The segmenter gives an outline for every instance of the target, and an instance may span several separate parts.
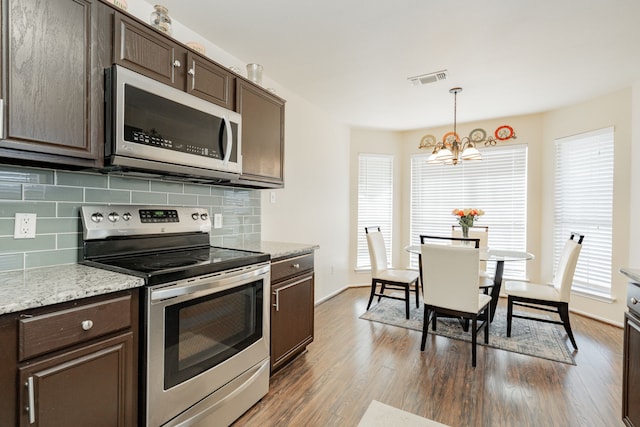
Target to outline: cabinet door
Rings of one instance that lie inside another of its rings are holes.
[[[187,58],[187,92],[193,95],[231,110],[235,109],[235,77],[232,73],[193,53],[188,53]]]
[[[97,3],[93,0],[5,0],[3,4],[3,43],[6,48],[3,52],[3,81],[4,127],[0,144],[0,156],[28,160],[40,160],[84,166],[100,165],[102,154],[97,134],[92,135],[91,120],[98,119],[102,98],[101,77],[95,64],[97,55]]]
[[[114,62],[153,79],[185,91],[185,68],[186,50],[166,37],[157,33],[152,29],[133,20],[119,13],[115,13],[114,36]]]
[[[273,371],[294,357],[305,349],[307,345],[313,341],[314,319],[314,274],[310,274],[297,277],[272,286],[271,332],[271,362]]]
[[[624,353],[623,376],[623,404],[622,413],[624,422],[629,426],[640,426],[640,321],[628,313],[625,313],[624,336]]]
[[[271,187],[282,187],[284,183],[283,176],[284,154],[284,101],[249,83],[239,80],[237,99],[238,110],[242,116],[242,173],[241,180],[253,182],[258,186]]]
[[[133,333],[127,333],[104,341],[37,362],[19,367],[19,377],[21,386],[20,401],[20,426],[54,427],[63,426],[93,427],[134,426],[136,413],[133,380]]]

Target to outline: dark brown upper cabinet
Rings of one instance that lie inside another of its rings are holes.
[[[237,104],[238,110],[242,116],[242,175],[237,183],[241,185],[259,188],[279,188],[284,186],[284,101],[251,83],[238,80],[237,97]]]
[[[193,95],[234,111],[235,93],[235,75],[229,71],[209,60],[191,51],[187,48],[163,34],[159,33],[149,26],[116,11],[115,15],[114,48],[114,62],[153,79],[189,93]]]
[[[0,157],[9,162],[41,162],[85,167],[102,166],[102,103],[103,95],[100,57],[101,51],[97,45],[97,0],[6,0],[1,3],[2,11],[2,99],[0,135]]]

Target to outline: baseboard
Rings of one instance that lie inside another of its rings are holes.
[[[337,290],[323,298],[315,302],[314,305],[317,306],[330,299],[351,288],[368,287],[371,285],[369,284],[364,283],[366,284],[362,284],[348,285],[344,287]]]

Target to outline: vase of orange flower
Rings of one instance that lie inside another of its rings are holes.
[[[463,209],[453,209],[452,214],[458,218],[458,222],[462,229],[462,233],[464,238],[468,238],[469,232],[469,227],[473,226],[475,221],[479,216],[484,215],[484,211],[482,209],[472,208],[467,208]]]

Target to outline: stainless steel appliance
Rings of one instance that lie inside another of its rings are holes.
[[[269,372],[269,310],[270,272],[269,255],[260,253],[209,246],[210,217],[203,208],[117,205],[82,206],[84,264],[143,277],[147,283],[143,295],[141,334],[141,426],[208,426],[229,425],[268,392]]]
[[[122,67],[115,65],[105,71],[105,97],[106,105],[105,142],[105,171],[119,171],[150,175],[168,175],[194,181],[217,182],[228,181],[238,177],[242,171],[241,140],[241,115]]]

